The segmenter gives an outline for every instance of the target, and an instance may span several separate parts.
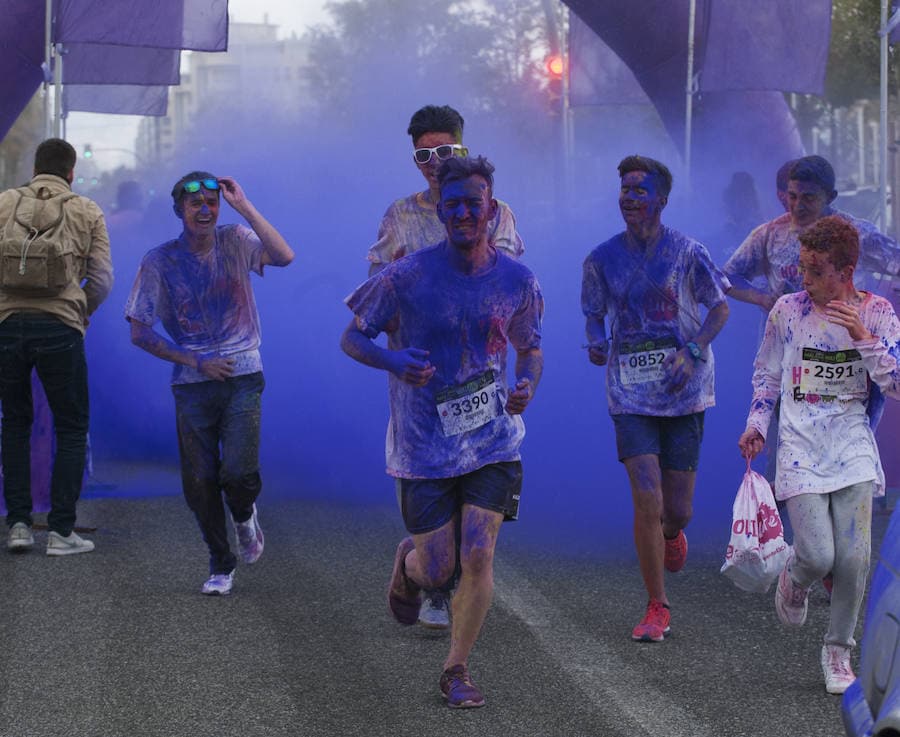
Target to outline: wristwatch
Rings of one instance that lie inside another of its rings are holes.
[[[685,343],[685,346],[694,360],[695,361],[706,361],[702,357],[702,352],[700,348],[695,341],[689,341]]]

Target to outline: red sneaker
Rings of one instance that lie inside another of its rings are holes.
[[[667,571],[675,573],[681,570],[684,566],[687,558],[688,546],[687,540],[683,530],[680,530],[678,535],[673,539],[665,538],[665,544],[664,565]]]
[[[670,611],[669,606],[653,599],[648,602],[646,613],[640,623],[633,629],[632,636],[633,641],[650,642],[662,642],[670,632]]]

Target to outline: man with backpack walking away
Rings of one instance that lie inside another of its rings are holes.
[[[7,549],[18,553],[34,547],[30,474],[30,444],[33,416],[31,373],[35,369],[46,394],[53,419],[56,446],[52,469],[46,555],[59,556],[93,551],[94,544],[75,533],[76,505],[81,489],[85,464],[89,414],[87,371],[83,339],[89,318],[111,291],[113,276],[108,235],[102,211],[94,201],[70,191],[77,153],[65,140],[50,138],[36,148],[33,177],[28,185],[0,192],[0,387],[3,488],[9,531]]]

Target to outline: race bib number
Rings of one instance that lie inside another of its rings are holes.
[[[838,397],[852,395],[864,395],[867,390],[867,373],[858,351],[853,349],[842,351],[826,351],[810,348],[803,348],[802,355],[800,390],[803,394]]]
[[[619,366],[620,380],[623,385],[632,385],[660,381],[665,377],[663,366],[664,359],[677,351],[677,346],[674,338],[665,338],[632,344],[623,344],[619,350]]]
[[[436,404],[444,435],[448,437],[476,429],[486,424],[502,414],[499,396],[499,387],[490,370],[463,385],[446,388],[437,395]]]

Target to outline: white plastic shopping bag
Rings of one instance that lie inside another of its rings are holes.
[[[790,553],[790,546],[785,542],[782,524],[770,486],[764,477],[751,469],[748,459],[746,472],[734,502],[731,535],[721,572],[732,580],[735,585],[746,591],[765,593],[781,572]]]

